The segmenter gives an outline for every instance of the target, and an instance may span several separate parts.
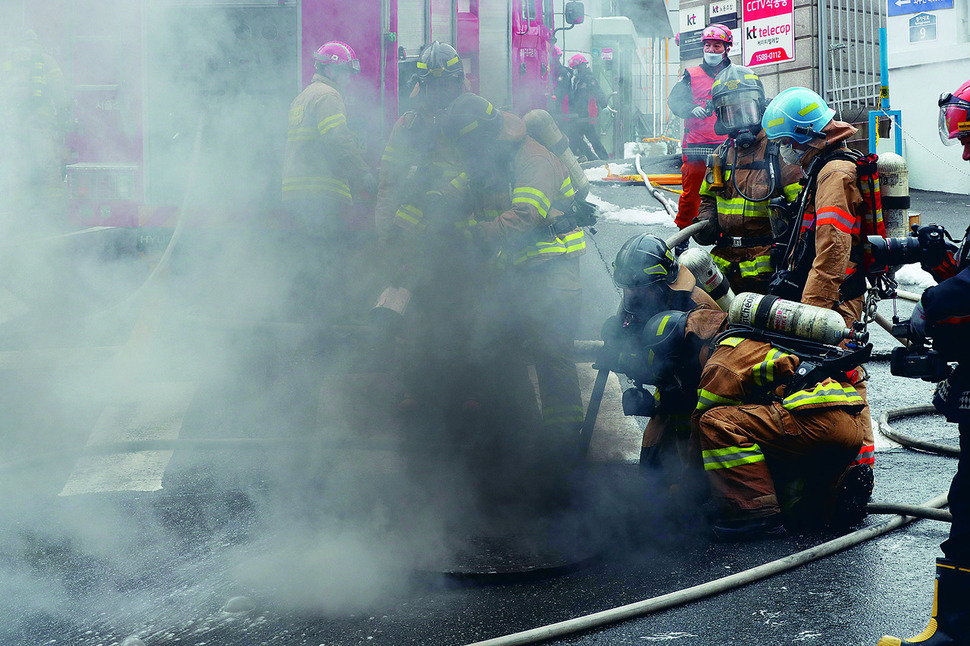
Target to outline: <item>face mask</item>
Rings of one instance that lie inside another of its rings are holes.
[[[782,144],[779,149],[779,155],[784,162],[791,165],[799,165],[801,159],[804,154],[804,151],[797,150],[792,147],[791,144]]]
[[[712,66],[717,66],[722,62],[724,58],[724,54],[719,53],[715,53],[705,52],[703,55],[704,61],[707,65]]]

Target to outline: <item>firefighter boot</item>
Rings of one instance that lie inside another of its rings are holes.
[[[883,636],[876,646],[901,646],[907,644],[919,644],[923,646],[970,646],[970,605],[966,602],[970,594],[970,567],[957,565],[952,561],[945,559],[937,559],[935,589],[931,618],[927,627],[922,633],[907,640],[889,636]]]
[[[867,508],[874,486],[874,474],[870,465],[864,463],[851,465],[839,478],[837,491],[829,516],[829,525],[838,529],[844,529],[861,523],[867,517]]]

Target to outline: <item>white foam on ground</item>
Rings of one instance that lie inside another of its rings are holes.
[[[675,227],[673,220],[658,202],[656,208],[624,208],[606,201],[590,193],[586,199],[600,209],[599,217],[602,221],[616,223],[636,225],[655,225]]]

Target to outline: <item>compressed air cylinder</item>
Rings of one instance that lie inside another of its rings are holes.
[[[557,155],[567,168],[574,191],[576,199],[584,200],[589,191],[589,181],[569,146],[568,138],[561,132],[552,116],[546,110],[536,109],[525,114],[524,118],[528,134],[552,152]]]
[[[854,338],[854,332],[846,327],[842,316],[832,310],[754,293],[746,292],[738,295],[734,300],[730,308],[728,320],[732,323],[747,325],[760,329],[775,331],[826,344],[837,345],[845,339]]]
[[[908,177],[908,169],[905,159],[900,155],[893,153],[880,153],[878,159],[878,168],[883,218],[886,229],[886,237],[899,237],[907,235],[909,228],[908,211],[910,204]]]
[[[678,262],[689,270],[697,282],[711,297],[723,311],[728,311],[735,297],[729,283],[714,261],[710,253],[703,249],[696,247],[690,247],[678,257]]]

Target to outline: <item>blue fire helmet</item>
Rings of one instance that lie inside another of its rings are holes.
[[[762,118],[762,126],[769,139],[790,138],[796,143],[805,144],[813,139],[826,138],[821,131],[832,119],[835,113],[818,94],[804,87],[793,87],[780,92],[768,105]]]

